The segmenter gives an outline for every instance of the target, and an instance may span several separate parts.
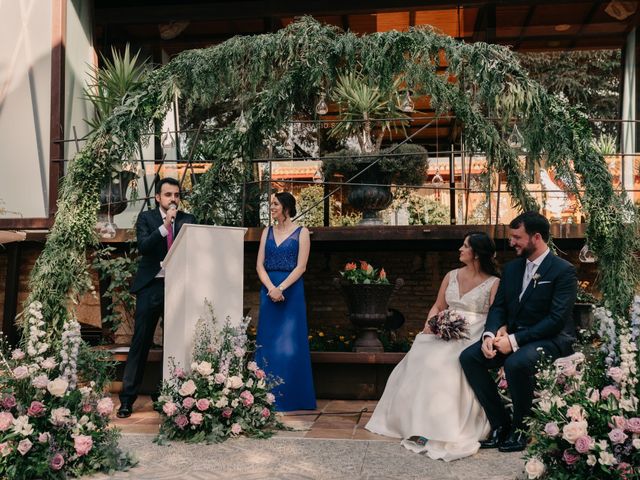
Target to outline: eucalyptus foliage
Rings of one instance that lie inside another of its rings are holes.
[[[224,169],[241,157],[246,162],[261,147],[263,139],[274,136],[292,117],[315,117],[313,107],[323,91],[330,100],[339,75],[355,73],[379,90],[382,97],[392,94],[400,78],[415,95],[428,95],[438,114],[453,112],[464,127],[468,149],[487,152],[489,173],[504,172],[515,204],[520,210],[537,209],[535,201],[525,188],[526,178],[515,150],[505,141],[513,120],[517,121],[531,159],[544,159],[575,189],[584,188],[582,199],[589,223],[587,235],[590,246],[600,258],[602,291],[615,316],[625,318],[639,279],[640,269],[633,253],[637,248],[637,218],[625,196],[613,190],[610,175],[602,157],[593,149],[588,118],[529,78],[511,51],[504,47],[482,43],[465,44],[427,28],[413,28],[404,32],[392,31],[359,36],[305,17],[275,33],[235,38],[206,49],[183,52],[166,65],[152,73],[93,133],[87,145],[75,158],[62,185],[55,224],[33,274],[31,300],[41,300],[52,331],[59,332],[66,314],[67,300],[87,289],[85,249],[96,242],[95,227],[99,188],[116,162],[133,153],[143,134],[149,131],[154,120],[162,119],[171,100],[178,95],[186,111],[205,110],[221,104],[232,105],[235,116],[242,111],[248,122],[248,130],[240,135],[230,127],[220,131],[218,166],[205,174],[202,190],[196,191],[191,204],[202,219],[209,208],[221,208],[226,200],[216,198],[216,181],[227,177]],[[247,179],[253,171],[251,164],[240,169]]]

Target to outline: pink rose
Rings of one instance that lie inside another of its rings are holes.
[[[16,400],[14,396],[13,395],[9,395],[5,397],[4,397],[2,401],[2,405],[5,409],[9,410],[16,406]]]
[[[603,388],[601,392],[601,398],[604,399],[608,398],[608,396],[613,395],[618,401],[620,398],[620,391],[615,386],[609,385]]]
[[[275,396],[271,393],[270,392],[266,394],[266,399],[267,403],[272,404],[275,402]]]
[[[563,459],[567,465],[572,465],[576,463],[579,460],[580,456],[573,453],[568,449],[565,449],[563,453]]]
[[[245,350],[240,347],[235,347],[234,351],[234,355],[239,358],[243,357],[245,354]]]
[[[508,388],[508,383],[505,377],[501,377],[499,382],[498,384],[498,388],[505,390]]]
[[[27,437],[19,442],[17,449],[19,453],[23,456],[27,454],[31,449],[33,444],[32,443]]]
[[[252,372],[254,372],[259,368],[256,362],[254,361],[250,361],[252,362],[248,362],[247,367],[248,370]]]
[[[612,367],[608,369],[607,374],[609,377],[617,383],[620,383],[624,377],[624,373],[622,369],[619,367]]]
[[[32,417],[37,417],[43,415],[46,409],[45,406],[42,402],[36,401],[32,401],[30,405],[27,410],[27,415],[28,415]]]
[[[577,421],[581,421],[585,419],[585,413],[583,408],[579,405],[573,405],[567,409],[567,414],[572,420]]]
[[[187,397],[183,399],[182,405],[187,409],[192,409],[195,404],[196,403],[194,398],[192,397]]]
[[[11,358],[14,360],[21,360],[25,358],[25,353],[20,349],[16,349],[12,351]]]
[[[65,462],[63,455],[60,453],[56,453],[52,458],[50,462],[50,466],[52,470],[56,471],[61,470]]]
[[[622,444],[628,437],[621,429],[617,428],[614,428],[616,429],[611,430],[608,435],[613,444]]]
[[[593,439],[590,436],[586,435],[577,439],[575,443],[575,448],[577,452],[582,454],[586,453],[594,447],[595,443]]]
[[[231,427],[231,433],[235,435],[237,435],[241,433],[242,432],[242,428],[241,427],[238,423],[234,423]]]
[[[254,402],[254,396],[247,389],[240,394],[240,397],[243,401],[243,405],[246,407],[250,407]]]
[[[99,414],[103,416],[108,416],[112,413],[114,406],[113,402],[110,397],[105,397],[100,399],[97,404],[96,409]]]
[[[162,408],[164,413],[169,417],[175,415],[178,409],[177,405],[173,402],[168,402],[164,404]]]
[[[203,419],[203,415],[198,412],[194,411],[190,413],[190,423],[193,425],[199,425],[202,423]]]
[[[266,375],[263,369],[257,369],[255,372],[255,376],[259,379],[263,379],[267,376]]]
[[[226,378],[226,376],[222,373],[216,373],[214,377],[214,380],[216,384],[222,384],[225,382]]]
[[[44,433],[40,433],[38,437],[38,442],[44,444],[49,442],[50,438],[50,434],[47,432],[42,432]]]
[[[22,379],[26,378],[29,376],[29,372],[27,367],[25,366],[18,366],[13,370],[13,374],[15,378],[19,380]]]
[[[48,387],[49,379],[46,374],[42,374],[37,376],[32,380],[32,385],[36,388],[40,389],[44,389]]]
[[[189,421],[186,415],[178,415],[175,419],[174,421],[178,427],[182,429],[188,425]]]
[[[544,428],[545,434],[549,436],[550,437],[554,437],[558,435],[560,431],[558,425],[554,422],[550,422],[546,424]]]
[[[610,428],[616,428],[624,431],[627,427],[627,420],[622,416],[613,416],[612,415],[611,420],[608,424]]]
[[[616,467],[616,468],[620,474],[620,478],[623,480],[630,480],[634,478],[634,474],[632,465],[626,462],[620,462]]]
[[[82,412],[85,413],[89,413],[93,410],[93,406],[89,403],[84,403],[82,406]]]
[[[93,445],[93,441],[91,436],[83,435],[78,435],[74,437],[74,447],[77,455],[80,456],[86,455],[92,449]]]
[[[233,409],[229,407],[225,407],[222,411],[222,417],[227,419],[231,417],[233,412]]]
[[[199,399],[196,403],[196,408],[200,411],[206,411],[210,406],[210,402],[208,399],[202,398],[203,399]]]
[[[636,433],[640,433],[640,418],[636,417],[633,417],[627,420],[627,429],[629,432]]]
[[[1,457],[5,457],[11,454],[12,450],[11,445],[7,442],[3,442],[1,443],[0,444],[0,455]]]
[[[8,430],[12,425],[14,420],[14,416],[9,412],[0,412],[0,432],[2,432]]]
[[[266,407],[264,407],[261,412],[261,416],[264,418],[269,418],[271,414],[269,409]]]

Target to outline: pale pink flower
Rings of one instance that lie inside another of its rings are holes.
[[[632,465],[626,462],[622,462],[618,464],[616,468],[620,474],[620,476],[621,480],[631,480],[635,478],[633,469]]]
[[[587,430],[588,425],[586,421],[577,421],[579,422],[572,421],[563,427],[563,434],[562,438],[573,445],[579,437],[589,434]]]
[[[196,402],[194,398],[192,397],[186,397],[185,399],[184,397],[182,404],[185,407],[183,408],[189,409],[193,408]]]
[[[10,428],[11,428],[15,419],[13,415],[9,412],[0,412],[0,432],[6,431]]]
[[[104,397],[97,402],[96,410],[100,415],[105,416],[109,416],[112,412],[114,408],[114,403],[110,397]]]
[[[237,423],[233,423],[231,427],[231,433],[235,435],[239,435],[242,431],[242,430],[241,426]]]
[[[9,410],[16,406],[17,403],[15,397],[12,395],[8,395],[2,399],[2,405],[5,409]]]
[[[247,369],[252,372],[254,372],[259,368],[256,362],[255,361],[251,361],[247,363]]]
[[[200,411],[206,411],[210,406],[210,401],[207,399],[203,398],[196,401],[196,408]]]
[[[189,423],[189,421],[186,415],[178,415],[175,419],[174,421],[176,424],[180,429],[184,429]]]
[[[193,425],[199,425],[201,424],[203,420],[203,416],[200,412],[192,411],[189,416],[190,422]]]
[[[558,426],[556,422],[550,422],[545,425],[544,430],[546,435],[550,437],[554,437],[558,435],[560,431]]]
[[[608,436],[612,442],[612,443],[617,444],[625,443],[623,442],[629,437],[621,430],[622,429],[616,428],[609,432]]]
[[[0,456],[5,457],[11,454],[12,450],[11,446],[9,442],[4,442],[0,443]]]
[[[545,471],[545,464],[535,457],[532,457],[526,462],[525,467],[525,471],[527,474],[529,480],[533,480],[542,477]]]
[[[588,398],[591,403],[597,403],[600,399],[600,393],[598,389],[590,388],[587,392]]]
[[[608,423],[609,427],[613,428],[617,428],[624,431],[627,427],[627,421],[624,416],[612,416],[611,418],[611,422]]]
[[[41,374],[32,379],[32,385],[36,388],[40,389],[44,389],[48,386],[49,380],[49,379],[46,374]]]
[[[216,384],[222,384],[225,382],[226,378],[226,376],[222,373],[216,373],[214,377],[214,380]]]
[[[623,380],[624,376],[624,374],[623,370],[619,367],[612,367],[608,369],[607,374],[609,377],[617,383],[619,383]]]
[[[17,449],[19,453],[23,456],[31,450],[33,444],[32,443],[27,437],[19,442]]]
[[[577,439],[575,443],[575,448],[577,452],[582,454],[586,453],[590,450],[595,447],[595,442],[590,436],[586,435]]]
[[[25,366],[17,366],[13,371],[13,375],[16,379],[20,380],[28,377],[29,375],[29,371],[27,367]]]
[[[80,456],[86,455],[92,449],[93,445],[93,440],[91,436],[83,435],[78,435],[74,437],[74,447],[77,455]]]
[[[601,392],[601,398],[604,399],[608,398],[608,396],[613,395],[618,401],[620,398],[620,392],[617,387],[610,385],[608,385],[603,388]]]
[[[237,376],[232,376],[226,379],[226,386],[231,389],[238,389],[242,387],[243,386],[243,382],[241,377]]]
[[[566,449],[563,453],[563,459],[567,465],[573,465],[579,460],[580,456],[573,453],[569,451],[571,450]]]
[[[266,373],[261,369],[259,369],[255,371],[255,376],[259,379],[263,379],[266,377]]]
[[[38,417],[44,414],[45,410],[46,410],[45,406],[42,402],[36,401],[32,401],[30,405],[27,410],[27,415],[31,416],[32,417]]]
[[[245,407],[250,407],[254,402],[254,396],[247,389],[240,394],[240,398],[241,398]]]
[[[636,417],[633,417],[627,420],[627,430],[632,433],[640,434],[640,418]]]
[[[192,379],[187,381],[188,382],[183,383],[181,387],[178,392],[181,396],[185,397],[193,395],[193,393],[195,393],[197,387],[196,386]]]
[[[54,425],[59,426],[64,425],[69,422],[71,413],[69,409],[62,407],[51,410],[51,421]]]
[[[179,367],[176,367],[174,371],[174,376],[179,379],[183,379],[186,377],[186,373],[185,370]]]
[[[241,358],[245,355],[245,351],[243,348],[239,347],[235,347],[234,351],[234,355],[239,358]]]
[[[169,417],[175,415],[178,410],[178,409],[177,405],[173,402],[168,402],[164,404],[162,408],[164,413]]]
[[[275,396],[271,393],[270,392],[266,394],[266,399],[267,403],[272,404],[275,402]]]
[[[57,378],[49,382],[47,386],[47,390],[54,396],[61,397],[66,393],[68,387],[68,383],[65,379],[61,378]]]
[[[25,353],[20,349],[15,349],[12,351],[11,358],[14,360],[21,360],[25,358]]]
[[[505,377],[501,377],[498,383],[498,388],[505,390],[508,388],[508,383]]]
[[[93,410],[93,406],[89,403],[84,403],[82,406],[82,412],[85,413],[89,413]]]
[[[579,405],[578,406],[577,404],[572,406],[567,409],[567,414],[572,420],[576,421],[580,421],[585,420],[585,412],[583,408]]]
[[[50,436],[49,432],[42,432],[44,433],[40,433],[38,437],[38,442],[44,444],[49,442],[50,438]]]
[[[230,418],[232,416],[233,410],[233,409],[229,407],[225,407],[222,411],[222,417],[226,418]]]
[[[53,357],[49,357],[44,360],[41,363],[42,368],[46,370],[50,370],[54,368],[57,364]]]
[[[50,466],[52,470],[57,471],[61,469],[65,463],[63,455],[60,453],[56,453],[52,458],[50,462]]]
[[[270,410],[266,407],[264,407],[261,412],[261,416],[264,418],[269,418],[269,417],[271,414]]]
[[[196,369],[200,375],[205,376],[205,377],[210,375],[213,373],[213,369],[211,364],[210,362],[202,361],[197,365]]]

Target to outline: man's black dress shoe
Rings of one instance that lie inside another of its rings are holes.
[[[491,431],[488,438],[485,440],[480,442],[480,448],[483,449],[496,448],[500,447],[509,434],[510,429],[510,425],[504,425],[496,428]]]
[[[116,414],[118,418],[127,418],[131,416],[132,412],[132,406],[127,404],[121,404]]]
[[[527,446],[528,440],[527,436],[523,433],[518,431],[512,430],[509,435],[499,447],[499,452],[517,452],[525,450]]]

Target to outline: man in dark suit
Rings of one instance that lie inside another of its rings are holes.
[[[510,224],[510,245],[514,247],[519,258],[505,265],[496,297],[489,311],[482,339],[461,352],[460,360],[466,377],[487,414],[492,430],[489,438],[481,443],[481,448],[497,448],[505,452],[520,451],[526,448],[527,438],[523,431],[525,418],[530,414],[535,386],[536,365],[544,351],[544,357],[553,359],[571,354],[576,335],[571,312],[578,292],[575,266],[551,253],[547,245],[550,227],[547,219],[537,212],[526,212],[515,218]],[[513,405],[513,419],[511,420],[499,396],[496,384],[489,371],[503,365]]]
[[[158,208],[140,213],[136,225],[138,250],[141,255],[137,272],[131,290],[136,296],[136,306],[134,332],[123,378],[123,387],[120,396],[120,406],[116,416],[122,418],[129,417],[141,383],[147,358],[158,321],[164,311],[164,269],[160,266],[183,224],[197,223],[193,215],[178,211],[178,205],[180,201],[180,187],[178,181],[172,178],[164,178],[157,183],[155,199]]]

